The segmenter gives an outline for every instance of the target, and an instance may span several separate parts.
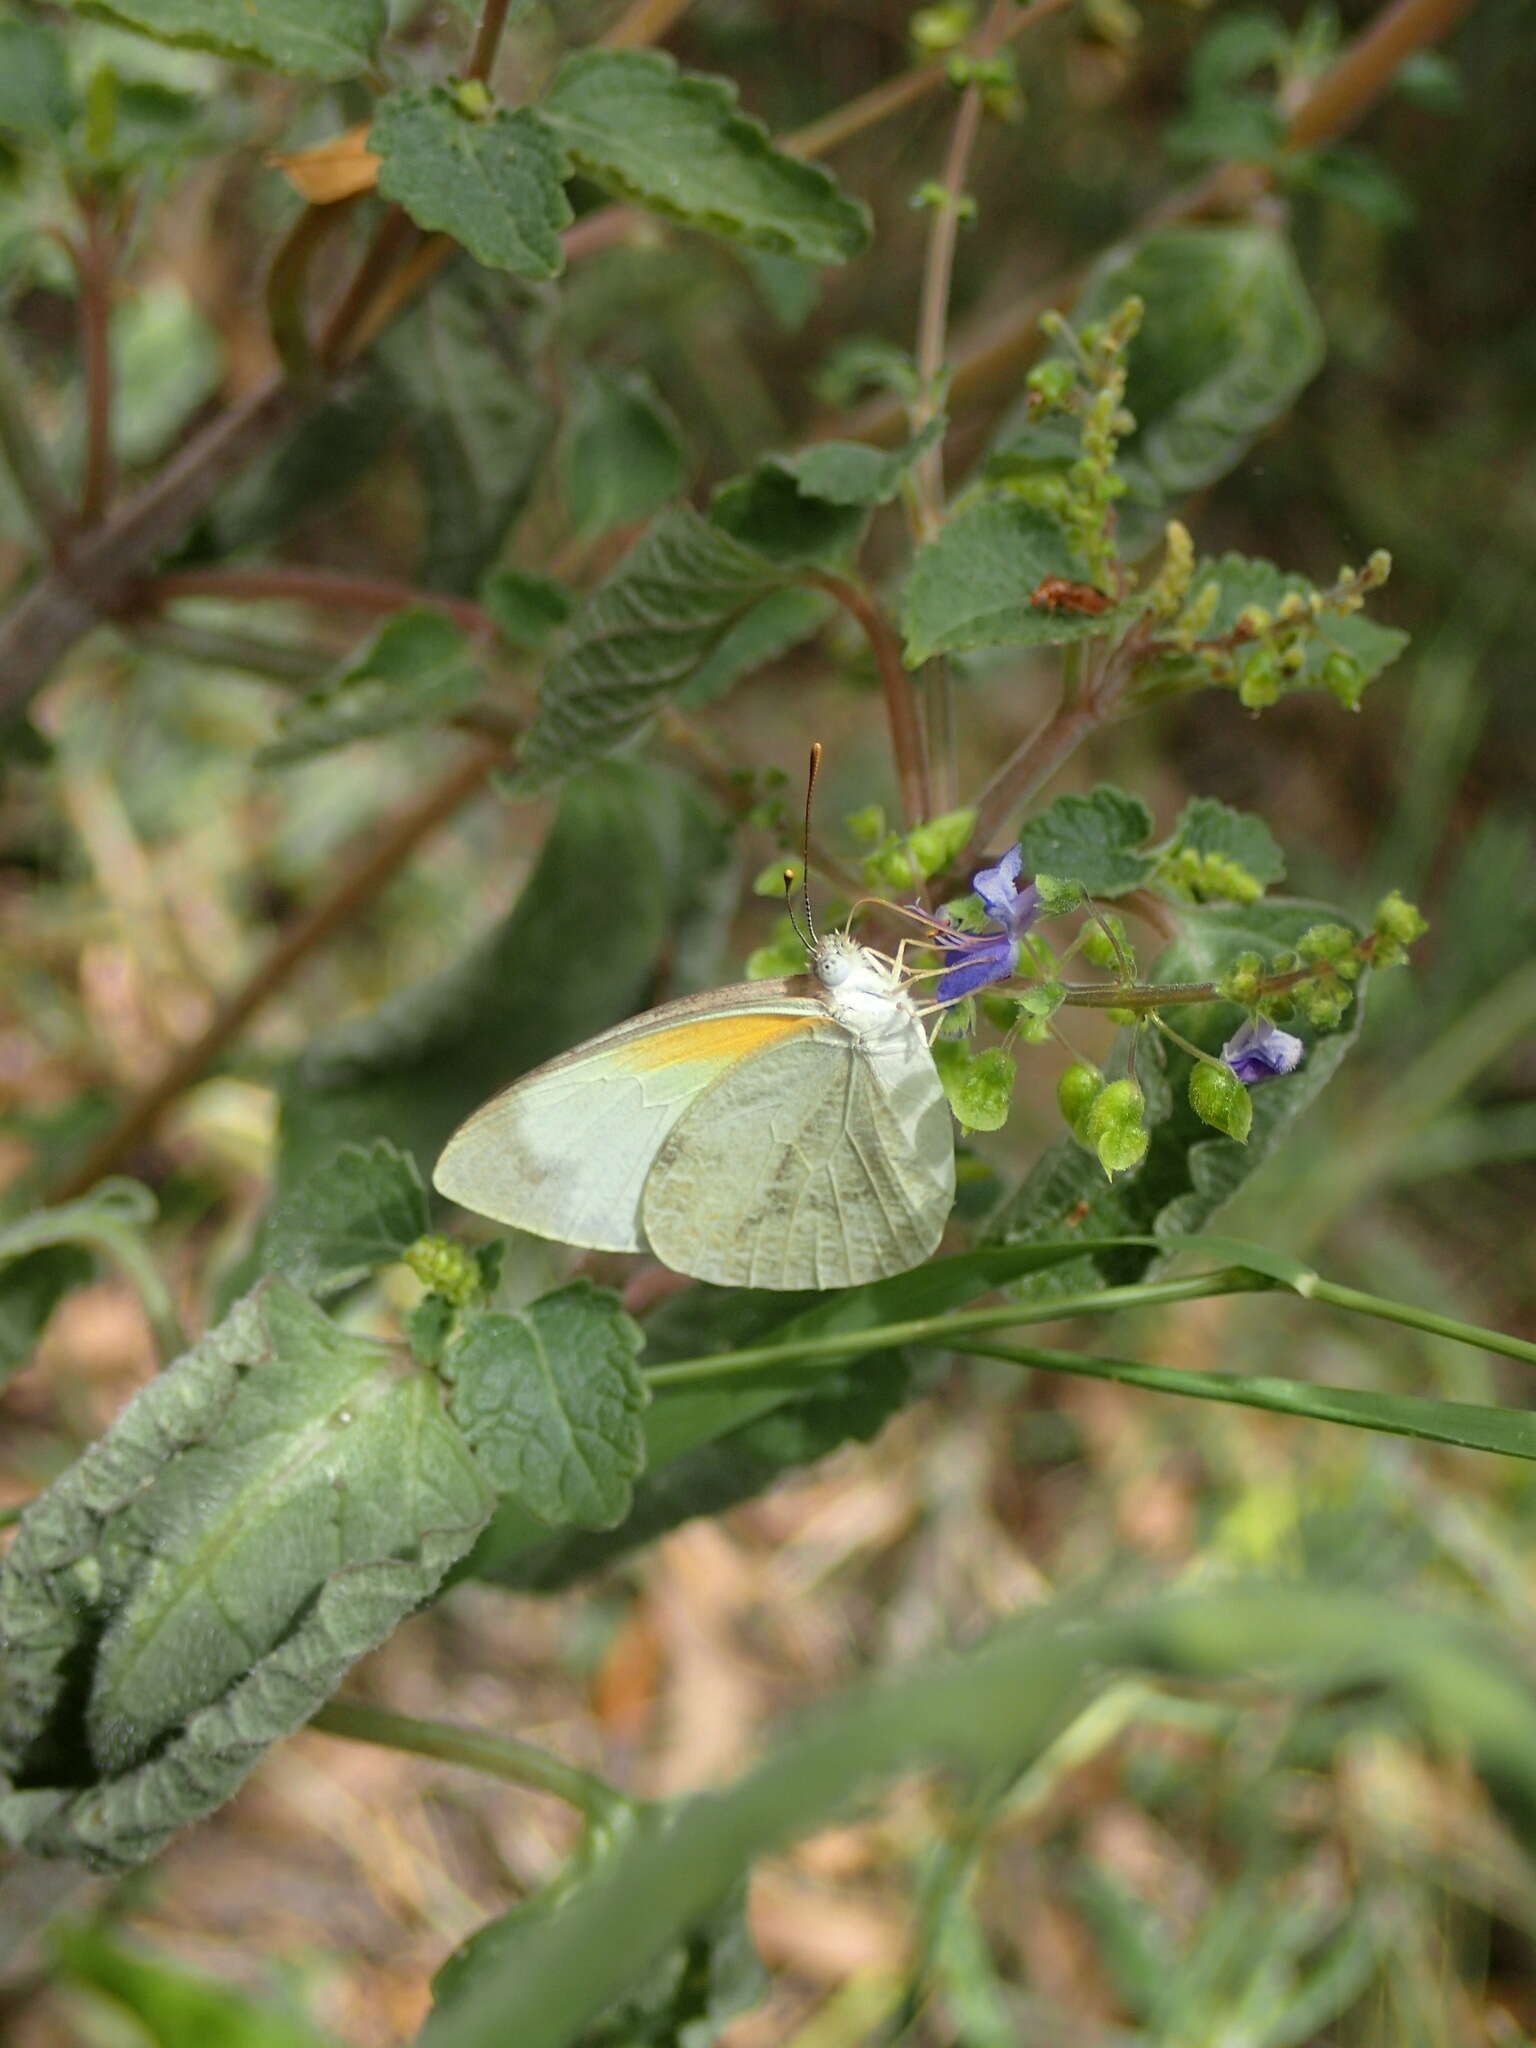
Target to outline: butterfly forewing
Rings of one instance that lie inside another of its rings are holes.
[[[722,1284],[784,1289],[854,1285],[915,1266],[935,1250],[954,1198],[953,1144],[947,1107],[921,1028],[913,1025],[867,1050],[839,1025],[765,1049],[723,1073],[672,1125],[646,1182],[641,1211],[643,1230],[657,1256],[676,1269]]]
[[[495,1221],[547,1238],[595,1249],[632,1251],[648,1249],[639,1214],[647,1176],[669,1132],[692,1103],[734,1064],[754,1065],[763,1052],[828,1023],[819,998],[792,992],[802,984],[763,983],[669,1004],[618,1027],[525,1076],[477,1112],[453,1135],[434,1169],[434,1185],[447,1197]]]

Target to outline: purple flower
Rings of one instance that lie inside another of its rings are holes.
[[[1245,1086],[1252,1086],[1272,1078],[1291,1073],[1300,1063],[1305,1048],[1301,1039],[1280,1029],[1272,1021],[1260,1016],[1251,1016],[1222,1047],[1222,1059]]]
[[[944,973],[936,985],[936,1000],[942,1004],[953,1002],[989,984],[1006,979],[1016,971],[1021,940],[1040,914],[1039,892],[1032,881],[1019,887],[1023,857],[1020,845],[1013,846],[994,867],[976,872],[972,886],[981,900],[993,929],[979,934],[955,930],[939,934],[936,943],[943,951],[958,956],[957,964]]]

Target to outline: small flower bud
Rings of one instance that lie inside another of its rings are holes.
[[[1030,394],[1043,405],[1058,408],[1065,406],[1075,387],[1077,374],[1074,365],[1066,358],[1054,357],[1037,365],[1027,374],[1026,387]]]
[[[1377,904],[1374,919],[1374,928],[1385,937],[1403,945],[1411,943],[1427,931],[1428,924],[1416,907],[1394,889]]]
[[[1057,1102],[1064,1120],[1075,1134],[1081,1135],[1087,1118],[1104,1086],[1103,1076],[1097,1068],[1087,1061],[1077,1060],[1064,1070],[1057,1082]]]
[[[480,1268],[472,1252],[465,1246],[445,1236],[433,1233],[421,1236],[404,1252],[403,1261],[409,1269],[425,1286],[459,1306],[472,1302],[482,1290]]]
[[[1253,1112],[1251,1096],[1236,1074],[1227,1065],[1198,1060],[1190,1073],[1188,1094],[1190,1105],[1204,1122],[1236,1142],[1245,1143],[1251,1128]]]
[[[1128,942],[1123,920],[1115,913],[1104,913],[1102,924],[1096,922],[1087,926],[1082,937],[1080,949],[1085,959],[1095,966],[1107,969],[1118,966],[1121,958],[1134,958]]]
[[[1149,1133],[1140,1125],[1122,1124],[1105,1131],[1095,1142],[1094,1149],[1107,1175],[1112,1177],[1115,1172],[1128,1170],[1141,1162],[1149,1147]]]
[[[1139,1084],[1129,1076],[1109,1083],[1101,1090],[1089,1111],[1085,1121],[1086,1134],[1096,1142],[1106,1132],[1129,1125],[1140,1126],[1145,1099]]]
[[[1280,694],[1281,674],[1278,661],[1273,651],[1267,647],[1261,646],[1254,649],[1243,661],[1238,675],[1238,696],[1244,707],[1253,710],[1265,708],[1277,701]]]

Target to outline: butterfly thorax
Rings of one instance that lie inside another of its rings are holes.
[[[857,943],[848,933],[836,932],[819,938],[810,965],[831,1015],[865,1047],[886,1038],[908,1033],[914,1014],[901,972],[890,962]]]

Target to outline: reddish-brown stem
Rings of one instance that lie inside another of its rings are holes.
[[[317,361],[327,371],[342,367],[359,352],[359,331],[363,328],[374,302],[411,246],[421,234],[401,208],[393,206],[380,224],[372,242],[350,284],[324,324],[316,348]]]
[[[1389,87],[1402,63],[1417,51],[1443,38],[1469,9],[1473,0],[1396,0],[1369,23],[1314,86],[1291,116],[1284,138],[1289,149],[1306,148],[1339,135],[1352,127]]]
[[[979,852],[991,850],[993,839],[1014,811],[1028,802],[1053,776],[1097,723],[1099,713],[1090,703],[1060,704],[1035,730],[994,775],[976,799],[976,821],[962,863]]]
[[[83,237],[75,248],[79,280],[80,339],[86,396],[86,451],[80,510],[81,525],[89,527],[100,523],[114,490],[115,468],[112,434],[113,378],[110,332],[116,249],[99,194],[86,190],[78,195]]]
[[[486,80],[492,68],[509,11],[510,0],[485,0],[464,74],[467,79]]]
[[[846,578],[814,571],[805,579],[828,593],[859,623],[871,646],[883,690],[905,824],[910,828],[931,815],[926,756],[913,683],[903,663],[899,638],[880,606],[861,586]]]
[[[265,569],[202,569],[169,572],[149,579],[140,588],[141,597],[155,606],[179,597],[208,597],[244,601],[284,599],[337,609],[387,614],[413,606],[429,606],[444,612],[469,633],[492,639],[498,630],[488,612],[471,600],[384,578],[366,577],[297,565],[276,565]]]
[[[154,1128],[167,1107],[213,1063],[253,1017],[284,986],[315,949],[371,902],[423,841],[462,806],[509,755],[508,741],[482,739],[412,804],[372,836],[353,855],[326,896],[296,921],[195,1041],[178,1051],[79,1165],[49,1193],[51,1203],[76,1198],[125,1161]]]

